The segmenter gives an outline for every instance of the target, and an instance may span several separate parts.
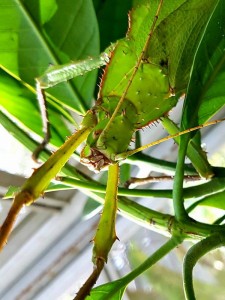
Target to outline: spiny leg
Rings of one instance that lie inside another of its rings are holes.
[[[48,144],[51,137],[50,128],[49,118],[48,114],[46,98],[45,93],[43,89],[42,90],[40,84],[37,80],[36,84],[36,88],[37,96],[39,104],[41,115],[43,129],[44,137],[42,141],[33,152],[32,156],[33,160],[37,161],[40,153],[41,153],[41,151],[45,149],[46,145]]]
[[[94,268],[92,273],[79,291],[74,300],[80,300],[85,299],[86,296],[90,294],[91,289],[96,282],[108,258],[108,254],[113,244],[117,238],[116,234],[115,225],[117,210],[117,196],[119,177],[119,167],[118,163],[109,166],[108,177],[106,192],[105,201],[102,213],[94,239],[93,258]]]
[[[95,116],[90,110],[84,118],[79,130],[74,133],[57,151],[53,153],[49,159],[40,167],[34,171],[30,178],[27,179],[23,185],[20,190],[15,196],[13,203],[7,216],[3,224],[0,228],[0,252],[5,245],[18,215],[23,206],[32,204],[35,200],[43,194],[52,179],[55,177],[65,164],[73,153],[83,141],[85,141],[90,132],[95,124]]]
[[[46,96],[44,90],[48,88],[52,87],[62,82],[67,81],[75,77],[83,75],[97,68],[99,68],[105,65],[109,62],[109,58],[110,54],[114,47],[114,44],[109,47],[102,53],[97,57],[90,57],[84,60],[73,62],[59,66],[50,66],[42,76],[36,78],[36,90],[42,119],[43,127],[44,138],[42,142],[34,151],[32,157],[36,161],[40,153],[45,147],[48,144],[51,137],[50,128],[49,118],[48,114]]]

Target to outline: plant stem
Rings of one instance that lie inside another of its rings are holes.
[[[89,277],[83,285],[79,290],[77,294],[74,298],[73,300],[84,300],[90,293],[92,288],[96,283],[97,280],[100,275],[100,274],[103,269],[104,265],[104,261],[102,260],[101,259],[98,263],[98,266],[94,266],[94,267],[93,271]]]
[[[142,273],[148,269],[162,258],[183,241],[183,239],[179,237],[172,237],[164,244],[157,250],[147,259],[138,267],[122,278],[111,283],[110,284],[111,286],[113,283],[113,288],[107,289],[107,295],[103,295],[102,300],[111,299],[117,299],[116,295],[120,295],[120,299],[127,285],[137,277],[142,274]],[[93,295],[91,292],[90,299],[94,299],[95,295],[99,294],[98,293],[98,287],[101,290],[102,287],[109,285],[109,284],[105,284],[105,285],[97,287],[96,290],[93,290]]]
[[[184,165],[185,157],[189,140],[188,139],[186,135],[182,140],[185,142],[181,143],[180,142],[179,148],[177,162],[176,174],[175,175],[173,189],[173,204],[176,220],[180,221],[188,219],[188,215],[185,209],[184,204],[183,188],[184,170]]]
[[[205,196],[209,196],[221,192],[225,190],[224,182],[224,178],[214,178],[208,182],[192,187],[188,187],[183,189],[183,196],[185,200],[201,198]],[[65,185],[60,184],[56,184],[47,188],[46,192],[69,189],[69,187],[76,189],[80,189],[86,192],[86,190],[99,193],[105,193],[106,189],[106,186],[92,181],[91,180],[87,181],[78,180],[70,177],[60,176],[56,179]],[[173,190],[167,189],[129,189],[118,187],[118,195],[123,196],[137,197],[156,198],[163,198],[172,199],[173,195],[172,194]]]
[[[153,265],[160,260],[173,249],[183,241],[183,238],[181,237],[172,237],[156,251],[138,267],[135,269],[130,273],[123,278],[124,282],[126,283],[126,285],[136,278],[138,276],[148,269]]]
[[[225,242],[224,233],[215,233],[210,236],[204,239],[196,244],[190,248],[185,257],[183,267],[183,282],[184,286],[185,296],[187,300],[194,300],[196,299],[193,286],[193,276],[192,272],[195,265],[201,257],[210,251],[219,247],[224,246]]]
[[[172,190],[158,190],[138,189],[134,189],[118,188],[118,195],[124,196],[139,197],[157,197],[172,198]],[[106,186],[94,182],[77,180],[73,178],[60,176],[56,178],[58,180],[64,184],[71,186],[78,189],[87,190],[100,193],[105,193],[106,191]],[[57,190],[53,188],[52,190]]]

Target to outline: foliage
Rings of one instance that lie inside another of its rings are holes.
[[[225,98],[223,87],[225,72],[225,4],[223,0],[192,0],[160,1],[156,0],[124,1],[122,7],[118,1],[64,0],[39,1],[31,0],[0,0],[0,29],[1,75],[0,116],[1,124],[26,147],[33,152],[42,138],[41,119],[35,94],[34,79],[43,74],[48,75],[54,67],[47,69],[48,64],[67,64],[62,71],[66,77],[71,66],[70,60],[80,61],[87,70],[67,83],[62,83],[47,90],[47,106],[50,124],[51,138],[48,147],[41,152],[39,160],[46,161],[25,183],[15,196],[14,203],[4,224],[1,229],[1,246],[6,241],[16,216],[24,204],[29,205],[45,191],[67,189],[72,187],[88,191],[93,200],[103,203],[105,198],[100,195],[106,193],[104,210],[94,240],[93,261],[95,265],[94,271],[81,290],[76,299],[121,299],[124,291],[129,283],[157,262],[185,239],[202,239],[189,250],[184,261],[184,286],[186,299],[195,299],[192,280],[193,267],[204,254],[225,244],[223,218],[212,224],[206,224],[190,218],[188,213],[196,207],[203,205],[224,209],[223,199],[225,188],[224,180],[225,172],[223,168],[211,166],[202,148],[200,135],[187,130],[186,134],[174,137],[179,146],[177,165],[139,153],[127,158],[127,163],[138,165],[144,161],[149,167],[154,166],[162,173],[173,172],[175,176],[173,190],[134,190],[118,187],[118,160],[132,154],[127,148],[134,134],[138,137],[138,130],[159,119],[170,135],[194,127],[207,121],[224,106]],[[170,239],[134,270],[121,279],[96,288],[87,296],[107,260],[108,253],[116,238],[115,227],[115,216],[117,207],[124,216],[156,230],[171,235]],[[77,158],[75,151],[80,143],[86,140],[86,146],[81,153],[82,161],[99,170],[109,164],[109,181],[106,187],[83,174],[66,163],[71,155]],[[173,200],[174,216],[151,210],[127,198],[128,196],[165,197]],[[98,72],[92,66],[90,56],[95,57],[97,62],[100,49],[120,38],[105,54],[109,60],[103,74],[95,106],[91,107]],[[185,91],[186,95],[179,129],[167,115]],[[183,189],[183,183],[185,175],[206,177],[207,182],[194,187]],[[124,33],[125,12],[133,5],[133,9],[129,16],[129,27],[125,38]],[[131,166],[126,164],[121,169],[121,177],[126,179],[130,176]],[[72,112],[84,115],[81,125],[77,125],[72,116]],[[77,126],[78,130],[61,146],[63,142],[70,133],[70,125]],[[59,171],[62,175],[60,184],[50,183]],[[194,199],[194,204],[187,210],[184,205],[184,199]],[[191,161],[192,167],[185,164],[186,154]],[[58,150],[50,157],[50,146]],[[9,191],[7,197],[12,196],[13,192]]]

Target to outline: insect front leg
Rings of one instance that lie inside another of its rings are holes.
[[[40,154],[42,150],[44,150],[46,146],[49,142],[51,137],[50,128],[49,118],[48,114],[46,97],[44,89],[42,89],[38,80],[37,80],[36,84],[36,88],[37,96],[39,104],[41,115],[43,129],[44,137],[41,143],[37,147],[34,151],[32,155],[32,158],[36,161],[38,160],[39,154]]]
[[[65,81],[72,79],[78,76],[81,76],[91,71],[101,67],[105,65],[109,62],[110,52],[114,49],[115,45],[113,44],[97,57],[90,57],[86,59],[65,64],[61,66],[50,66],[42,76],[36,78],[36,86],[37,96],[40,108],[41,115],[42,119],[43,127],[44,138],[42,142],[34,151],[32,157],[36,161],[40,153],[45,147],[48,143],[51,137],[49,120],[45,90],[46,89],[54,86]]]

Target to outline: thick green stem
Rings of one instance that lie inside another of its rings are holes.
[[[140,189],[136,189],[118,188],[118,195],[124,196],[137,197],[157,197],[172,198],[172,190],[156,190]],[[83,190],[87,190],[100,193],[105,193],[106,191],[106,186],[94,182],[77,180],[73,178],[68,177],[64,177],[60,176],[62,177],[57,177],[57,181],[58,180],[62,183],[75,188]],[[56,185],[56,189],[54,187],[51,189],[50,187],[50,191],[53,190],[58,190]],[[62,186],[61,188],[58,189],[62,189]]]
[[[196,186],[185,188],[183,190],[183,196],[185,200],[191,199],[195,199],[218,194],[218,197],[220,192],[224,192],[225,188],[224,181],[224,177],[222,178],[214,178],[208,182]],[[106,189],[106,186],[92,181],[91,180],[87,181],[78,180],[70,177],[61,176],[56,179],[60,181],[59,186],[58,184],[49,186],[46,192],[49,192],[59,190],[64,190],[69,189],[69,187],[76,189],[80,189],[84,191],[90,191],[100,193],[105,193]],[[167,189],[130,189],[118,187],[118,195],[123,196],[135,197],[156,198],[163,198],[172,199],[173,195],[172,196],[173,190]],[[60,184],[61,183],[66,184],[64,185]]]
[[[177,165],[173,188],[173,204],[176,220],[180,221],[184,220],[188,218],[188,215],[185,209],[184,204],[183,186],[184,174],[184,165],[185,157],[187,149],[188,141],[186,137],[186,135],[184,139],[184,143],[180,144],[178,154]]]
[[[185,296],[187,300],[194,300],[196,299],[194,291],[193,282],[193,269],[196,264],[200,258],[210,251],[219,247],[224,246],[225,242],[225,240],[224,233],[215,233],[210,236],[204,239],[196,244],[190,248],[185,257],[183,267],[183,282],[184,286]]]

